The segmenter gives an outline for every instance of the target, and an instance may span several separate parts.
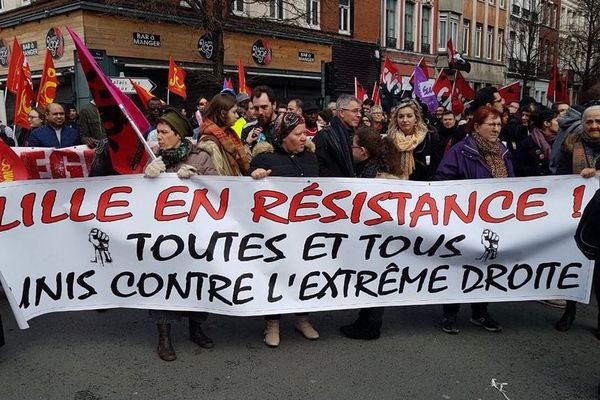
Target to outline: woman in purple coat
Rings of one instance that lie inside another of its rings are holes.
[[[450,180],[500,178],[513,177],[514,173],[509,151],[499,140],[501,128],[501,115],[495,108],[483,106],[476,109],[474,115],[467,128],[468,136],[450,149],[443,158],[435,174],[434,180]],[[487,310],[488,303],[471,303],[472,313],[470,322],[491,332],[499,332],[503,329],[491,316]],[[443,313],[442,330],[447,333],[455,334],[459,332],[457,325],[457,316],[460,306],[459,304],[443,304]]]

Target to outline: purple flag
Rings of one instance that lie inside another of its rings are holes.
[[[438,105],[437,97],[433,90],[433,82],[429,81],[421,68],[417,65],[414,70],[413,77],[413,91],[415,95],[422,103],[426,104],[428,109],[431,113],[435,113],[436,109]]]

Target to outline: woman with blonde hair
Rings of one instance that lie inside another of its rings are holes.
[[[437,136],[434,130],[429,128],[424,120],[420,105],[414,100],[411,99],[402,101],[393,111],[390,120],[387,135],[394,143],[400,152],[402,168],[404,172],[403,178],[418,181],[427,181],[431,180],[435,172],[439,160],[435,152],[437,148]]]

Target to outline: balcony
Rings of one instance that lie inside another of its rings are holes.
[[[397,46],[397,38],[393,37],[386,37],[386,47],[389,48],[396,48]]]
[[[530,10],[526,9],[523,9],[522,12],[522,17],[525,18],[529,18],[530,14]]]
[[[429,43],[422,43],[421,46],[421,53],[428,54],[430,54],[431,50],[431,47]]]
[[[515,15],[519,16],[521,13],[521,9],[519,5],[512,4],[512,14]]]
[[[403,50],[406,51],[414,52],[414,41],[405,40],[404,42],[404,46]]]

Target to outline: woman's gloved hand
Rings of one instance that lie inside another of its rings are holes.
[[[183,164],[177,172],[177,176],[180,178],[184,179],[188,179],[192,176],[198,173],[196,168],[192,166],[187,164]]]
[[[146,167],[144,173],[145,177],[153,178],[158,177],[161,173],[166,171],[166,166],[164,162],[160,156],[150,162]]]

